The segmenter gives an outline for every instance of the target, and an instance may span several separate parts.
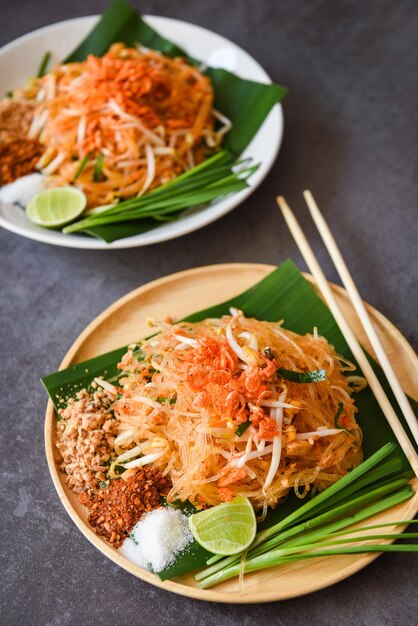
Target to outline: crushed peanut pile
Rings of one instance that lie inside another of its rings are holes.
[[[9,143],[19,139],[25,139],[28,135],[34,112],[37,103],[28,101],[24,102],[8,98],[0,102],[0,144]]]
[[[36,141],[28,139],[19,139],[9,143],[0,144],[0,186],[8,184],[13,182],[19,178],[32,173],[36,171],[36,166],[43,151],[43,147]]]
[[[25,103],[10,99],[0,101],[0,186],[8,184],[23,176],[36,172],[36,166],[45,148],[38,141],[28,138],[29,129],[33,116],[35,104],[29,102]]]
[[[97,491],[100,481],[104,481],[110,459],[114,452],[113,446],[119,422],[113,415],[110,410],[114,397],[102,388],[90,394],[85,390],[78,393],[75,399],[70,399],[66,408],[59,411],[61,420],[57,422],[57,441],[56,445],[61,455],[59,466],[62,471],[67,474],[66,481],[70,488],[77,493],[87,490],[89,494]]]
[[[161,496],[167,495],[171,485],[170,480],[158,471],[146,465],[145,467],[141,467],[134,473],[128,475],[126,479],[115,479],[111,481],[109,486],[91,497],[85,492],[80,494],[80,501],[91,511],[88,520],[97,534],[104,537],[117,548],[124,540],[143,514],[152,510],[159,506]]]

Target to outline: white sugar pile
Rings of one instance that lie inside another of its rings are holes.
[[[45,189],[45,177],[38,173],[34,173],[19,178],[13,182],[1,187],[0,192],[0,200],[6,203],[12,204],[17,203],[21,204],[22,206],[26,206],[30,199]]]
[[[130,537],[129,537],[124,540],[122,545],[120,546],[119,551],[126,559],[144,569],[149,570],[149,565],[143,558],[136,542]]]
[[[151,569],[155,572],[161,571],[171,564],[175,558],[193,539],[187,523],[187,518],[181,511],[169,508],[161,507],[148,513],[136,524],[131,533],[132,538],[126,539],[119,550],[127,559],[145,569]]]

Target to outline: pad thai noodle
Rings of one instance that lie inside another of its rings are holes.
[[[266,512],[268,506],[275,507],[293,488],[301,498],[309,492],[326,489],[362,461],[361,443],[362,433],[355,419],[356,408],[350,394],[360,377],[345,375],[356,367],[337,355],[333,347],[315,331],[303,336],[282,328],[282,324],[247,318],[236,308],[229,315],[196,323],[170,323],[150,320],[159,332],[139,345],[132,345],[119,364],[120,374],[117,386],[100,378],[95,381],[114,397],[113,410],[118,426],[114,446],[116,457],[110,467],[109,476],[118,477],[117,469],[134,473],[138,467],[150,464],[170,479],[172,486],[167,496],[168,502],[188,500],[199,508],[215,505],[239,495],[249,497],[255,509]]]
[[[229,121],[213,108],[214,94],[210,80],[197,68],[182,58],[172,59],[152,50],[128,48],[121,44],[114,44],[103,57],[88,56],[85,61],[58,65],[40,78],[33,78],[26,87],[14,91],[8,105],[14,109],[18,103],[30,103],[33,107],[33,115],[27,136],[28,140],[39,142],[43,150],[36,168],[49,177],[46,184],[51,187],[74,184],[81,188],[86,195],[89,207],[101,206],[139,195],[168,181],[203,161],[217,149],[230,126]]]

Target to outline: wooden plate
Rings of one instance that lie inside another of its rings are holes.
[[[133,291],[116,302],[95,319],[78,338],[61,363],[61,369],[135,341],[149,333],[145,320],[149,316],[163,317],[168,313],[178,320],[194,311],[214,305],[242,292],[266,276],[275,267],[261,264],[225,264],[198,268],[174,274],[147,284]],[[162,582],[157,576],[132,564],[92,531],[87,522],[85,511],[74,494],[65,485],[63,474],[58,471],[55,459],[55,414],[53,406],[49,400],[46,414],[45,433],[46,454],[51,475],[60,499],[72,519],[89,541],[114,562],[137,577],[163,589],[202,600],[229,603],[254,603],[281,600],[316,591],[342,580],[364,567],[376,558],[377,554],[336,556],[296,563],[246,575],[243,596],[236,580],[227,581],[210,590],[200,590],[190,574],[172,581]],[[369,311],[390,358],[408,393],[418,397],[418,382],[416,378],[417,356],[400,332],[378,311],[368,305]],[[413,498],[375,517],[375,523],[399,519],[412,519],[418,509],[418,491]],[[332,289],[349,320],[359,340],[372,352],[343,288],[333,285]]]

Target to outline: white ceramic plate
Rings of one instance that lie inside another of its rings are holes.
[[[65,235],[59,232],[46,230],[31,223],[20,208],[0,202],[0,226],[20,235],[46,243],[67,247],[91,249],[120,248],[143,246],[171,239],[189,233],[214,221],[230,211],[245,200],[263,180],[272,166],[279,150],[283,132],[283,117],[281,105],[276,104],[242,156],[250,156],[261,165],[251,179],[249,188],[230,197],[215,203],[208,207],[184,216],[173,222],[164,224],[148,232],[108,244],[90,237],[75,235]],[[35,74],[44,53],[49,50],[53,53],[52,62],[58,62],[67,56],[95,25],[98,16],[90,16],[61,22],[42,28],[17,39],[0,50],[0,94],[23,84],[28,76]],[[164,36],[186,49],[188,53],[214,67],[222,67],[248,79],[270,84],[270,78],[260,65],[245,51],[227,39],[201,27],[169,18],[146,15],[146,21]]]

